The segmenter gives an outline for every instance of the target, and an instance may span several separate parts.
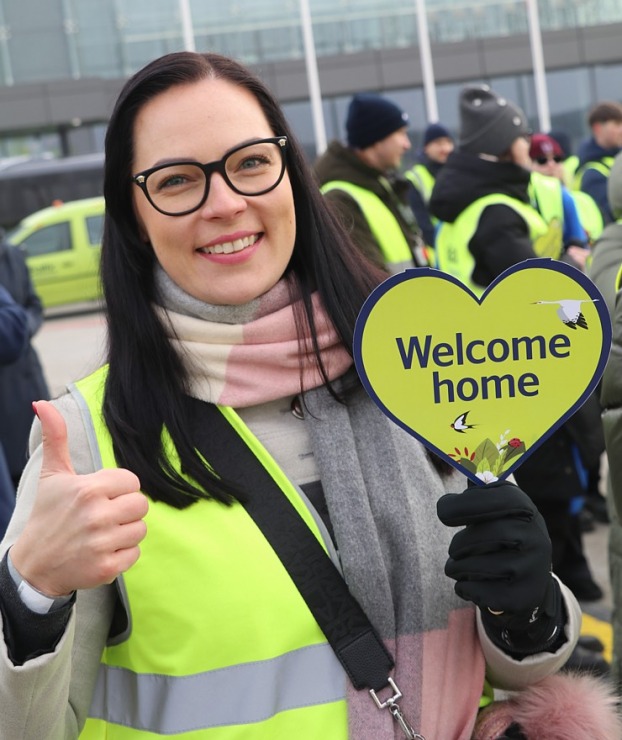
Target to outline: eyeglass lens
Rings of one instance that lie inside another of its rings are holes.
[[[230,187],[242,195],[256,195],[268,191],[278,183],[285,166],[280,144],[272,142],[256,142],[232,152],[222,160],[225,177]],[[156,207],[169,214],[182,213],[199,207],[206,195],[206,174],[200,166],[191,163],[165,165],[151,173],[146,180],[146,187],[150,198]]]

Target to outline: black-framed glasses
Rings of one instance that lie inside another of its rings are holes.
[[[152,206],[164,215],[181,216],[198,210],[205,202],[208,196],[211,175],[217,171],[233,191],[243,196],[258,196],[271,191],[281,182],[285,171],[287,136],[279,136],[259,140],[239,146],[230,151],[220,160],[204,164],[193,161],[179,161],[162,164],[138,173],[132,177],[132,181],[139,186]]]
[[[546,165],[550,161],[554,161],[555,163],[559,163],[563,161],[563,158],[559,155],[555,155],[551,157],[536,157],[535,160],[539,165]]]

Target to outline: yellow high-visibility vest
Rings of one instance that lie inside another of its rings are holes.
[[[404,176],[408,178],[413,185],[420,192],[425,205],[429,202],[435,182],[435,179],[431,172],[422,164],[416,164],[412,167],[404,172]]]
[[[538,256],[544,256],[550,247],[547,238],[549,228],[541,215],[532,207],[514,198],[501,194],[491,194],[475,200],[463,211],[453,223],[441,222],[437,236],[435,249],[438,268],[458,278],[477,295],[484,293],[485,287],[475,283],[472,278],[475,261],[468,246],[476,231],[483,211],[488,206],[501,204],[509,206],[519,214],[526,222],[535,251]]]
[[[585,173],[588,169],[593,169],[600,173],[604,176],[608,178],[614,162],[614,157],[607,156],[599,160],[585,162],[581,167],[577,169],[574,176],[572,190],[581,190],[582,180]]]
[[[604,228],[604,222],[601,210],[595,200],[588,193],[578,190],[571,190],[570,193],[575,203],[581,223],[587,233],[590,244],[596,241],[600,236]]]
[[[299,740],[347,740],[346,674],[288,573],[258,527],[240,504],[225,505],[215,500],[202,500],[183,510],[152,500],[146,518],[147,535],[141,544],[141,557],[120,579],[119,585],[129,617],[129,629],[105,646],[89,716],[80,740],[152,740],[156,737],[213,740],[295,738]],[[103,468],[117,468],[110,436],[101,416],[106,371],[105,367],[71,387],[81,409],[92,448],[100,455]],[[231,408],[218,407],[255,454],[324,546],[321,531],[310,511],[280,468]],[[170,461],[179,470],[179,459],[166,432],[162,438]]]
[[[380,248],[388,272],[395,274],[413,266],[413,254],[399,223],[391,211],[376,194],[362,187],[346,181],[335,181],[326,182],[321,188],[321,192],[325,194],[334,190],[339,190],[348,194],[357,204],[363,214],[374,237]]]
[[[531,172],[528,191],[533,206],[544,219],[548,226],[547,254],[538,255],[556,258],[561,257],[563,250],[563,234],[564,218],[562,184],[557,178],[545,175],[538,172]]]

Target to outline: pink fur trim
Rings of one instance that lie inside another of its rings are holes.
[[[618,700],[611,686],[601,679],[584,674],[558,673],[516,694],[509,701],[496,703],[481,712],[473,740],[492,740],[513,721],[518,723],[529,740],[575,740],[591,738],[602,740],[620,740],[622,736],[622,720],[616,708]]]

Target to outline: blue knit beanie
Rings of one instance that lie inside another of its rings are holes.
[[[376,94],[370,93],[359,93],[352,98],[348,110],[346,122],[347,142],[350,147],[358,149],[364,149],[387,137],[398,130],[408,126],[409,121],[408,114],[401,109],[394,103]]]
[[[439,123],[433,123],[428,125],[424,132],[423,143],[424,147],[431,142],[441,138],[448,138],[454,140],[448,129]]]

